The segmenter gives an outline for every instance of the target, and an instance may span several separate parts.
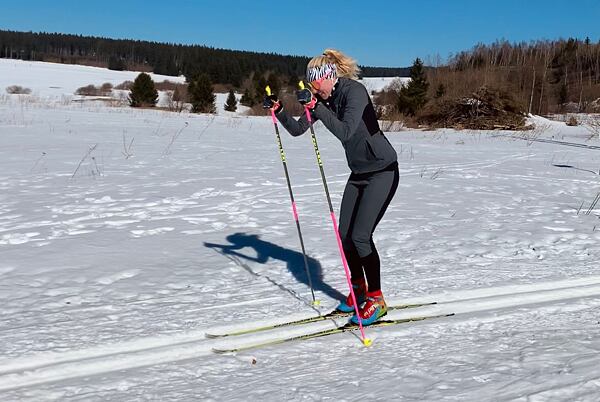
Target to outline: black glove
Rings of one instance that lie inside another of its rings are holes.
[[[272,109],[276,113],[280,112],[283,108],[282,104],[281,103],[276,95],[272,94],[265,97],[263,103],[263,108],[266,109]]]
[[[299,103],[311,110],[315,107],[317,102],[317,98],[313,96],[312,92],[308,89],[306,88],[296,92],[297,99]]]

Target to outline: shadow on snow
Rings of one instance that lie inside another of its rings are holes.
[[[215,249],[218,252],[226,256],[254,276],[259,277],[263,277],[281,289],[291,294],[296,298],[306,303],[306,299],[301,297],[295,292],[276,282],[267,276],[256,272],[243,261],[245,260],[263,264],[267,263],[271,259],[279,260],[286,263],[287,268],[297,281],[309,286],[309,282],[306,273],[303,254],[293,250],[284,248],[268,241],[261,240],[258,235],[242,233],[236,233],[228,236],[226,239],[231,244],[225,244],[203,243],[206,247]],[[307,255],[308,266],[313,286],[315,291],[320,291],[332,298],[338,300],[344,300],[345,296],[323,281],[322,276],[322,266],[317,260]],[[257,256],[246,255],[239,251],[245,248],[252,248],[256,252]]]

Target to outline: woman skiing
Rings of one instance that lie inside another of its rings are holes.
[[[356,80],[360,71],[355,61],[339,51],[328,49],[322,54],[313,58],[307,66],[306,77],[311,87],[297,92],[297,99],[310,111],[313,122],[319,119],[342,143],[351,173],[343,194],[339,222],[339,231],[344,251],[351,273],[351,280],[363,325],[370,325],[386,314],[387,310],[380,284],[380,259],[372,237],[374,230],[383,216],[397,189],[399,176],[396,152],[380,129],[372,102],[365,87]],[[278,119],[291,135],[298,136],[307,131],[310,125],[306,114],[296,120],[286,111],[276,95],[265,97],[264,106],[274,111]],[[355,310],[352,298],[349,294],[345,301],[340,303],[337,309],[344,312],[351,312]],[[351,320],[358,323],[356,315]]]

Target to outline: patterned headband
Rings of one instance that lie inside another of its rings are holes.
[[[307,68],[306,75],[308,81],[310,82],[315,81],[324,77],[329,78],[337,78],[337,69],[335,64],[331,63],[326,63],[319,67]]]

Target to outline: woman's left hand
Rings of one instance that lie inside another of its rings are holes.
[[[314,109],[316,105],[317,101],[317,99],[309,89],[305,88],[296,92],[296,94],[298,102],[310,110]]]

